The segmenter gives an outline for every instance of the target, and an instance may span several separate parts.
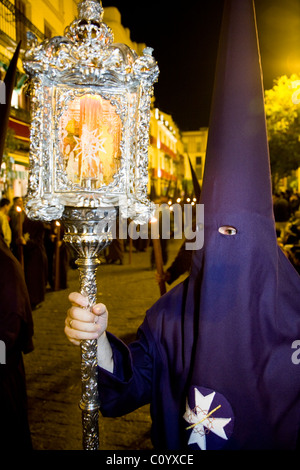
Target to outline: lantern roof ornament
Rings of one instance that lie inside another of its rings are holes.
[[[32,115],[28,198],[26,206],[29,218],[46,220],[60,219],[66,207],[118,207],[122,216],[131,218],[138,223],[145,223],[152,215],[155,206],[147,199],[150,108],[153,86],[159,76],[159,69],[152,55],[152,48],[146,47],[141,56],[125,44],[115,43],[111,29],[103,22],[104,11],[99,0],[84,0],[78,4],[78,17],[65,29],[64,36],[56,36],[39,43],[34,34],[27,33],[28,46],[23,63],[31,82]]]

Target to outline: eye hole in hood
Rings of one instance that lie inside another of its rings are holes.
[[[230,236],[236,235],[237,234],[237,230],[236,228],[231,226],[226,225],[224,226],[219,227],[218,231],[223,235]]]

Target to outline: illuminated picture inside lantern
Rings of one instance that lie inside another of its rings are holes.
[[[113,181],[113,176],[119,170],[121,154],[120,147],[122,128],[122,122],[116,111],[115,107],[107,100],[95,95],[88,94],[81,97],[77,97],[68,104],[68,107],[60,119],[60,150],[63,157],[64,169],[67,175],[69,181],[87,189],[95,189],[100,188],[103,184],[107,185]]]

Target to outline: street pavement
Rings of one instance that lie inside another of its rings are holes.
[[[70,344],[64,333],[64,324],[66,313],[69,306],[68,293],[79,290],[79,277],[77,269],[69,269],[68,274],[68,288],[60,291],[47,291],[45,299],[41,306],[33,312],[35,334],[34,339],[35,350],[24,357],[26,374],[30,425],[34,450],[82,450],[82,436],[81,413],[78,404],[81,397],[80,356],[80,348]],[[146,311],[159,297],[159,289],[154,276],[155,271],[150,268],[150,248],[145,252],[133,252],[130,260],[129,253],[125,252],[123,265],[101,263],[97,272],[97,301],[106,304],[109,312],[109,330],[126,342],[133,340],[138,327],[142,322]],[[125,416],[116,418],[103,418],[99,413],[99,428],[100,450],[151,450],[150,428],[151,424],[149,406],[147,405]],[[169,240],[169,257],[167,266],[171,264],[181,244],[181,240]],[[168,290],[186,277],[181,276]]]

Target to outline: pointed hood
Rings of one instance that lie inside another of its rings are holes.
[[[261,70],[255,15],[253,9],[252,1],[227,1],[222,26],[210,123],[201,203],[205,204],[205,214],[210,214],[243,211],[255,211],[268,217],[273,217],[270,173]]]
[[[16,77],[17,65],[21,43],[19,42],[9,66],[4,80],[5,87],[6,93],[6,99],[5,104],[1,105],[0,122],[0,166],[1,166],[5,144],[9,118],[10,114],[12,93],[14,89]]]
[[[204,206],[204,246],[194,252],[191,274],[187,280],[164,295],[147,317],[152,332],[156,330],[155,343],[160,355],[172,368],[171,381],[164,378],[162,404],[153,414],[158,415],[167,410],[164,419],[157,418],[153,425],[160,436],[161,445],[173,449],[188,446],[189,450],[210,449],[295,449],[300,425],[300,367],[299,363],[300,317],[300,277],[277,245],[272,206],[270,172],[260,64],[253,0],[225,0],[224,13],[209,132],[206,163],[200,201]],[[163,332],[157,329],[157,324],[162,325]]]

